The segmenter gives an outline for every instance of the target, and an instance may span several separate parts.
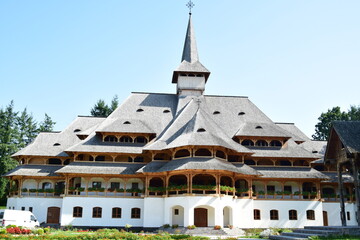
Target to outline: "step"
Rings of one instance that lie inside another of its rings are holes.
[[[269,239],[278,240],[308,240],[307,236],[306,238],[304,238],[291,236],[277,235],[271,235],[270,234]]]
[[[333,226],[335,227],[327,226],[305,226],[304,229],[319,230],[327,231],[342,232],[342,229],[354,229],[357,227],[337,227]]]
[[[338,231],[326,230],[307,229],[296,229],[292,232],[297,233],[305,233],[322,236],[333,235],[335,235],[339,233]]]
[[[299,237],[297,238],[308,238],[310,236],[319,236],[319,234],[312,234],[306,233],[290,232],[284,232],[286,233],[281,233],[282,236]],[[323,233],[321,236],[325,236]]]

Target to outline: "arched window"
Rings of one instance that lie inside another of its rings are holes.
[[[241,143],[241,145],[246,146],[254,146],[254,142],[250,140],[246,139],[247,140],[243,140]]]
[[[97,156],[95,159],[95,161],[105,161],[105,156]]]
[[[254,220],[261,220],[260,210],[258,209],[254,209]]]
[[[297,211],[295,210],[289,210],[289,220],[297,220]]]
[[[190,157],[190,153],[189,151],[185,149],[182,149],[178,151],[175,153],[175,158],[188,157]]]
[[[101,218],[102,216],[102,208],[100,207],[94,207],[93,210],[92,217],[95,218]]]
[[[255,146],[266,147],[268,146],[268,143],[264,140],[258,140],[255,144]]]
[[[137,156],[134,160],[134,162],[144,162],[144,157],[141,156]]]
[[[132,208],[131,211],[131,218],[134,219],[140,219],[141,217],[141,212],[140,208]]]
[[[158,153],[154,156],[154,160],[171,160],[171,156],[165,153]]]
[[[256,129],[263,129],[262,126],[259,125],[254,128]]]
[[[278,210],[270,210],[270,220],[279,220]]]
[[[280,166],[291,166],[291,162],[288,160],[281,160],[278,162]]]
[[[142,136],[139,136],[135,138],[134,143],[147,143],[147,139],[146,138]]]
[[[76,218],[81,218],[82,216],[83,208],[78,206],[76,207],[74,207],[73,210],[73,217]]]
[[[51,189],[52,187],[52,183],[48,182],[44,182],[43,184],[42,182],[42,189]]]
[[[250,159],[249,160],[245,160],[244,163],[247,165],[256,165],[255,161]]]
[[[64,162],[64,165],[68,165],[70,163],[70,159],[66,159]]]
[[[116,208],[112,208],[112,218],[121,218],[121,214],[122,210],[121,208],[115,207]]]
[[[118,142],[118,140],[115,136],[111,135],[110,136],[106,136],[104,139],[105,142]]]
[[[236,155],[229,155],[228,157],[228,161],[231,162],[241,162],[241,160],[240,156]]]
[[[245,112],[239,112],[238,115],[240,116],[245,115]]]
[[[315,220],[315,211],[313,210],[307,210],[306,213],[308,221],[309,220]]]
[[[270,142],[270,146],[277,147],[281,147],[282,145],[282,143],[281,142],[277,140],[274,140]]]
[[[56,158],[51,158],[48,160],[48,164],[51,165],[61,165],[62,163],[62,161],[60,159]]]
[[[213,115],[217,115],[221,113],[219,111],[215,111],[214,110]]]
[[[196,131],[199,132],[205,132],[207,131],[203,128],[200,128]]]
[[[170,113],[170,110],[167,110],[167,109],[162,112],[164,113]]]
[[[207,149],[203,148],[196,150],[195,155],[196,156],[207,157],[211,157],[212,155],[211,151]]]
[[[216,157],[224,159],[226,159],[226,156],[224,152],[219,150],[217,151],[216,152]]]
[[[144,110],[140,108],[139,109],[138,108],[136,112],[143,112]]]
[[[261,159],[263,160],[259,160],[257,163],[257,165],[262,166],[260,165],[273,166],[274,165],[273,161],[272,161],[269,159]]]
[[[122,136],[119,141],[119,142],[128,143],[132,143],[133,141],[131,137],[127,136]]]

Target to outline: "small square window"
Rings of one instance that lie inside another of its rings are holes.
[[[29,207],[29,211],[32,212],[33,212],[33,207]]]
[[[179,215],[179,209],[174,209],[174,215]]]
[[[25,211],[25,207],[21,207],[21,210],[24,211]]]

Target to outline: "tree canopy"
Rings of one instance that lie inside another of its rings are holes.
[[[360,106],[350,106],[350,109],[347,111],[341,111],[340,107],[338,106],[336,107],[331,108],[333,109],[328,109],[328,111],[324,113],[321,113],[320,117],[318,118],[319,122],[315,125],[315,134],[311,135],[314,140],[328,140],[329,130],[330,132],[331,123],[334,121],[340,120],[345,121],[356,120],[360,120]]]
[[[33,141],[37,135],[41,131],[52,131],[55,124],[46,113],[44,121],[39,124],[36,122],[32,115],[28,112],[26,108],[21,112],[15,111],[14,106],[14,102],[12,101],[4,108],[0,108],[0,175],[4,174],[15,167],[18,163],[10,157],[10,156]],[[5,196],[6,190],[7,179],[4,178],[0,178],[0,198],[3,198]]]
[[[99,99],[91,110],[90,112],[92,116],[102,117],[106,117],[110,115],[118,106],[119,104],[118,97],[119,96],[115,95],[112,100],[110,104],[111,105],[107,105],[104,100],[100,99]]]

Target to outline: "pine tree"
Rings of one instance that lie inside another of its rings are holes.
[[[110,106],[107,105],[104,100],[101,99],[97,101],[97,102],[91,110],[91,112],[90,112],[92,116],[102,117],[106,117],[110,115],[118,106],[119,104],[118,97],[119,96],[115,95],[112,100]]]
[[[53,121],[52,120],[45,112],[45,117],[43,122],[41,122],[39,128],[38,127],[38,132],[49,132],[53,131],[54,125],[57,123]]]

